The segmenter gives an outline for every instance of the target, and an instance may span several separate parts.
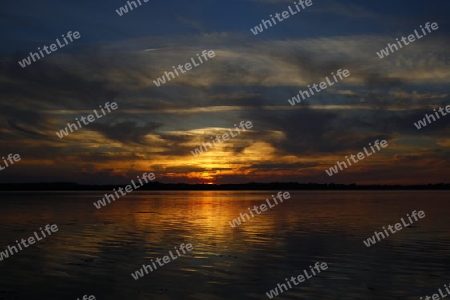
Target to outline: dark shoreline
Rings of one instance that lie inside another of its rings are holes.
[[[442,183],[438,184],[410,185],[361,185],[351,184],[347,185],[343,184],[324,184],[308,183],[308,184],[289,182],[289,183],[276,182],[272,183],[258,183],[236,184],[224,184],[218,185],[212,184],[187,184],[183,183],[175,184],[168,184],[156,182],[146,184],[137,190],[164,190],[173,191],[177,190],[210,191],[245,190],[338,190],[450,190],[450,184],[446,184]],[[0,191],[98,191],[111,190],[120,186],[124,187],[127,185],[85,185],[74,183],[6,183],[0,184]]]

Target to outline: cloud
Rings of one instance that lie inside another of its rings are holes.
[[[443,137],[449,133],[448,121],[440,120],[419,131],[412,125],[435,107],[448,102],[448,77],[450,70],[440,61],[448,39],[431,37],[424,43],[411,46],[381,61],[375,53],[393,39],[387,36],[341,36],[321,38],[248,41],[248,36],[218,33],[178,37],[143,38],[85,48],[80,53],[55,53],[23,69],[16,63],[23,55],[12,55],[0,61],[0,137],[6,145],[4,149],[16,153],[20,150],[26,158],[21,170],[36,179],[42,164],[48,165],[49,178],[59,178],[58,174],[68,171],[80,180],[85,176],[97,181],[111,177],[117,180],[154,167],[160,170],[162,178],[183,179],[195,181],[203,178],[223,180],[242,180],[274,178],[270,171],[280,171],[279,178],[308,178],[323,179],[321,174],[328,164],[360,149],[378,138],[393,141],[394,154],[405,142],[429,138],[433,143],[424,150],[442,150],[436,154],[447,153],[448,143]],[[243,119],[254,123],[252,130],[195,159],[190,152],[212,136],[231,128]],[[349,69],[352,76],[292,108],[286,101],[312,83],[318,83],[338,69]],[[185,63],[204,49],[214,49],[216,57],[158,89],[152,81],[176,65]],[[119,104],[119,109],[59,141],[55,132],[101,105],[114,101]],[[429,171],[423,164],[429,157],[412,158],[390,155],[386,160],[413,163]],[[386,174],[388,167],[383,165],[374,175]],[[363,165],[359,170],[367,181],[370,177]],[[146,49],[164,49],[164,51],[143,51]],[[64,163],[65,169],[57,165]]]

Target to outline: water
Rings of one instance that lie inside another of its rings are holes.
[[[136,191],[98,210],[92,203],[102,197],[100,192],[0,193],[0,252],[10,245],[15,245],[15,240],[27,238],[47,224],[58,224],[59,231],[16,254],[0,262],[0,299],[5,291],[15,292],[18,299],[81,299],[83,295],[93,295],[98,299],[268,299],[265,293],[287,278],[296,277],[316,262],[326,262],[329,266],[327,270],[280,295],[275,299],[416,299],[433,294],[450,281],[449,240],[450,224],[448,216],[450,191],[304,191],[291,192],[291,198],[235,228],[228,223],[254,205],[260,205],[273,193],[269,191],[212,191],[140,192]],[[426,217],[368,248],[362,242],[384,226],[393,225],[414,210],[424,210]],[[156,257],[162,257],[182,243],[191,243],[195,249],[137,280],[132,279],[131,274]]]

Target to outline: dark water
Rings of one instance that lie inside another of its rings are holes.
[[[412,191],[291,192],[292,198],[232,229],[229,222],[249,207],[263,203],[272,193],[267,191],[257,192],[140,192],[136,191],[98,210],[91,204],[102,195],[97,192],[51,193],[0,193],[0,251],[4,251],[8,245],[15,245],[15,240],[32,236],[33,232],[47,224],[57,224],[60,231],[0,262],[0,300],[4,291],[16,292],[19,299],[78,299],[87,294],[102,299],[268,299],[265,293],[287,278],[299,275],[310,265],[318,261],[328,263],[329,269],[274,298],[282,299],[415,299],[436,293],[437,289],[450,282],[450,249],[449,192],[427,191]],[[424,210],[427,217],[367,248],[362,241],[384,226],[393,225],[414,210]],[[191,243],[195,249],[136,281],[130,274],[157,257],[162,257],[181,243]]]

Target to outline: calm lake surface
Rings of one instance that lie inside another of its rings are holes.
[[[372,299],[376,300],[415,299],[433,294],[450,282],[450,191],[291,191],[291,198],[235,228],[228,223],[254,205],[260,205],[278,191],[175,191],[144,192],[135,191],[100,209],[96,209],[92,203],[103,196],[103,192],[0,193],[0,251],[4,251],[8,245],[16,245],[15,240],[26,239],[47,224],[57,224],[59,231],[16,254],[0,262],[0,300],[4,290],[16,293],[18,299],[81,299],[83,295],[93,295],[98,299],[269,299],[266,293],[287,278],[299,275],[317,261],[326,262],[329,266],[327,270],[280,295],[274,299]],[[415,210],[425,212],[426,217],[368,248],[362,242],[389,224],[393,225]],[[132,279],[131,274],[157,257],[161,258],[182,243],[192,243],[193,250],[137,280]]]

